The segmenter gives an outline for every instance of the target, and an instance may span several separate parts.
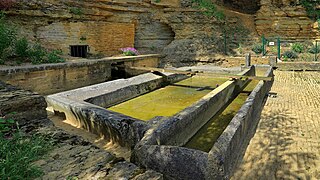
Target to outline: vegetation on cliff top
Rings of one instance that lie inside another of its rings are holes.
[[[319,7],[320,5],[320,1],[316,0],[301,0],[300,2],[306,9],[307,15],[311,18],[315,20],[316,20],[320,19],[320,11]]]
[[[16,27],[11,25],[6,22],[4,14],[0,12],[0,64],[4,64],[8,63],[11,64],[14,62],[18,64],[30,62],[33,64],[49,63],[53,63],[66,62],[60,55],[63,53],[61,51],[57,50],[48,51],[48,50],[44,48],[38,43],[31,44],[25,37],[18,37]]]

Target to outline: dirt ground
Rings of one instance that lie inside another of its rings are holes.
[[[257,130],[254,136],[251,140],[244,157],[238,168],[233,175],[232,180],[247,179],[320,179],[320,113],[319,109],[320,103],[320,72],[301,72],[275,71],[275,82],[270,92],[277,94],[273,98],[269,97],[263,110]]]

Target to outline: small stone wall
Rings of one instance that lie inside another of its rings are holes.
[[[229,179],[239,159],[243,155],[242,150],[247,146],[246,142],[250,140],[255,131],[259,121],[261,112],[264,105],[267,93],[269,92],[271,88],[273,83],[273,78],[272,81],[260,81],[256,87],[251,93],[241,108],[231,121],[225,130],[218,139],[210,151],[208,155],[208,172],[207,177],[215,179]],[[273,71],[270,67],[265,76],[269,77],[273,77]]]
[[[46,109],[47,105],[44,97],[30,91],[21,90],[17,88],[10,85],[4,83],[0,81],[0,117],[12,118],[18,122],[19,126],[23,126],[31,121],[44,119],[47,118],[47,114]]]
[[[181,125],[177,123],[180,119],[171,119],[172,123],[170,124],[165,122],[159,126],[147,131],[143,139],[138,143],[133,152],[132,161],[144,167],[153,169],[164,174],[166,178],[181,179],[227,179],[232,171],[235,167],[236,162],[241,155],[240,151],[243,147],[244,141],[251,138],[250,134],[255,131],[267,92],[269,92],[272,85],[273,81],[265,82],[261,80],[249,97],[214,145],[209,153],[197,150],[190,149],[178,146],[181,145],[181,141],[176,141],[178,135],[183,131],[190,132],[186,129],[194,125],[190,124]],[[268,72],[267,76],[273,76],[272,69],[271,67]],[[208,108],[208,104],[202,108]],[[188,138],[187,134],[184,138]],[[169,140],[171,136],[173,140]],[[179,138],[183,138],[181,135]]]
[[[45,95],[51,94],[68,90],[104,82],[111,79],[111,64],[121,62],[128,64],[128,66],[143,65],[147,67],[157,67],[159,59],[159,55],[141,55],[143,56],[120,57],[113,57],[94,60],[89,60],[85,59],[56,64],[30,65],[24,66],[6,67],[0,68],[0,80],[26,90],[30,90]]]
[[[274,66],[276,66],[278,70],[287,71],[293,71],[291,70],[298,71],[320,71],[320,62],[281,62],[283,63],[278,63]]]

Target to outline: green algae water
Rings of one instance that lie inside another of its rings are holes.
[[[108,109],[112,111],[118,112],[132,117],[143,120],[149,120],[157,116],[163,116],[167,117],[175,114],[189,106],[194,103],[214,89],[218,85],[220,85],[228,80],[227,78],[219,78],[198,76],[195,76],[179,82],[135,98],[109,108]]]
[[[217,113],[217,115],[210,119],[208,123],[203,126],[189,141],[189,142],[184,146],[188,148],[200,150],[205,152],[209,152],[215,142],[219,137],[228,125],[232,119],[236,114],[248,97],[254,88],[255,88],[259,81],[257,80],[252,80],[246,87],[227,107],[222,109],[221,111]]]

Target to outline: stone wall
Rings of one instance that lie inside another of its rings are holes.
[[[112,64],[122,63],[131,66],[158,67],[159,55],[141,55],[143,56],[119,57],[114,57],[92,60],[86,60],[68,61],[65,63],[54,64],[32,65],[24,66],[6,67],[0,68],[0,80],[11,84],[26,90],[31,90],[46,95],[77,88],[90,85],[104,82],[112,78],[111,69]],[[134,73],[133,69],[131,73]]]
[[[42,44],[48,47],[56,49],[61,49],[66,54],[70,53],[69,45],[89,45],[90,49],[90,53],[95,54],[101,53],[109,55],[115,54],[119,54],[119,49],[125,47],[134,47],[134,41],[135,29],[134,24],[128,23],[116,23],[98,22],[91,21],[87,22],[59,22],[50,24],[50,25],[39,27],[35,33]]]
[[[256,14],[256,18],[255,22],[257,31],[260,35],[264,35],[268,37],[277,37],[277,36],[285,38],[294,39],[307,39],[320,38],[320,34],[317,27],[317,23],[307,17],[306,9],[300,5],[294,5],[297,1],[283,0],[278,1],[270,0],[261,0],[261,6],[260,10]]]

